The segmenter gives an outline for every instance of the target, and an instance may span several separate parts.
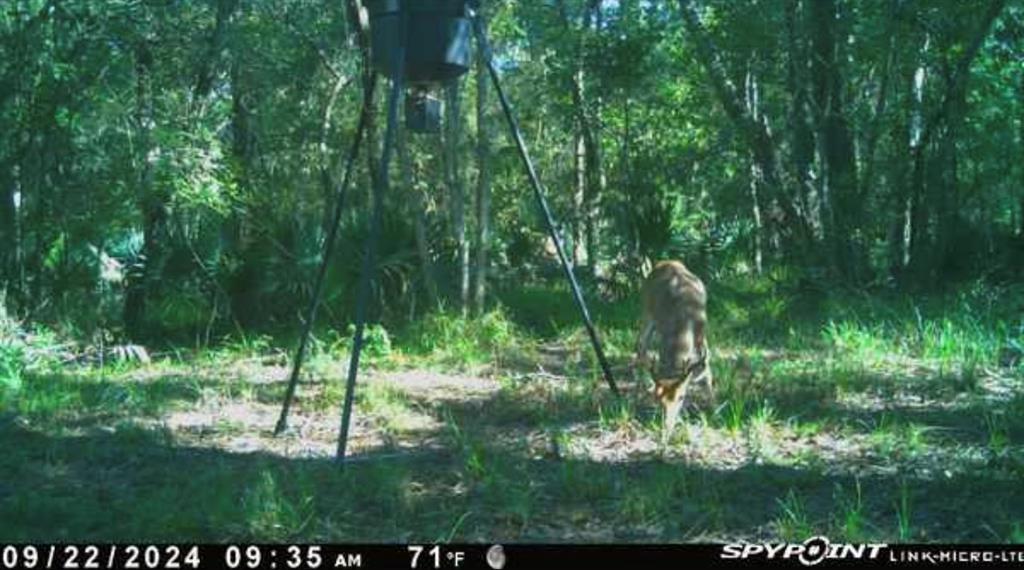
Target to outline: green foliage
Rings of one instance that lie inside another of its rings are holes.
[[[384,327],[378,324],[374,324],[367,327],[365,331],[365,348],[367,356],[385,357],[391,354],[392,347],[390,337]],[[354,333],[354,326],[349,329]]]
[[[944,298],[936,299],[935,307],[923,307],[911,299],[897,302],[872,300],[862,303],[846,303],[833,314],[843,315],[841,319],[828,321],[822,332],[824,342],[834,350],[869,361],[887,356],[898,355],[931,360],[947,366],[958,366],[964,379],[970,385],[979,365],[997,365],[1019,340],[1019,333],[1013,325],[1013,304],[1018,302],[1015,293],[1004,293],[995,288],[987,288],[987,300],[979,299],[977,294],[970,296],[959,295],[952,304],[944,307]]]
[[[780,279],[820,289],[896,286],[905,291],[1020,281],[1021,169],[1016,152],[1022,107],[1017,78],[1021,8],[1011,3],[991,22],[967,5],[944,12],[922,4],[891,8],[858,2],[829,21],[805,3],[788,11],[767,3],[710,0],[694,4],[698,23],[684,22],[673,3],[563,1],[554,7],[515,0],[487,9],[507,91],[516,107],[566,241],[580,266],[600,276],[588,290],[620,296],[634,287],[646,259],[680,257],[710,281],[722,283]],[[357,76],[357,42],[335,40],[348,30],[345,3],[196,3],[166,8],[121,0],[50,7],[39,2],[17,1],[0,22],[0,77],[7,86],[0,109],[0,241],[14,247],[0,256],[0,277],[18,311],[74,328],[82,338],[99,332],[191,343],[242,329],[272,330],[291,322],[308,302],[344,155],[361,107]],[[409,145],[409,173],[394,176],[386,206],[372,311],[396,331],[439,290],[442,305],[457,307],[462,270],[452,227],[457,209],[438,145],[424,139]],[[464,105],[465,142],[452,150],[466,181],[485,169],[492,183],[490,281],[533,287],[552,265],[535,203],[524,189],[522,168],[510,146],[496,146],[485,164],[473,163],[477,117]],[[336,258],[328,277],[323,306],[337,324],[350,321],[368,228],[370,161],[359,161],[352,175]],[[983,366],[997,346],[972,356],[955,354],[971,323],[936,321],[920,332],[922,351]],[[722,307],[757,329],[782,328],[798,299],[774,296],[753,315],[745,302]],[[564,328],[572,304],[531,299],[534,314],[511,318],[533,330]],[[792,40],[826,24],[837,26],[829,37],[853,40],[833,49]],[[931,139],[917,158],[906,140],[920,121]],[[142,287],[143,307],[126,311],[128,288]],[[737,89],[715,83],[710,58],[718,63]],[[126,330],[123,314],[145,312],[136,330]],[[821,102],[823,84],[849,96]],[[764,147],[772,148],[775,172],[764,172]],[[926,79],[920,94],[907,87],[920,70]],[[765,141],[751,128],[759,123],[773,126]],[[467,101],[477,87],[468,79],[460,84]],[[852,181],[827,178],[848,166]],[[833,152],[836,139],[859,152]],[[836,57],[829,65],[811,65],[821,57]],[[481,223],[469,214],[468,235]],[[967,70],[953,81],[948,69]]]
[[[451,313],[441,312],[430,314],[408,328],[402,335],[402,344],[414,353],[429,355],[440,362],[452,365],[459,365],[489,362],[515,347],[518,341],[516,326],[508,320],[503,310],[499,308],[492,310],[478,318],[466,318]]]
[[[0,407],[6,407],[7,402],[11,399],[21,390],[23,381],[22,376],[25,366],[23,349],[12,342],[0,341]]]
[[[287,540],[302,530],[304,521],[308,521],[313,512],[313,496],[304,494],[297,503],[281,490],[273,471],[262,470],[254,484],[246,489],[242,498],[242,506],[246,528],[242,532],[247,536],[258,536],[277,541]]]

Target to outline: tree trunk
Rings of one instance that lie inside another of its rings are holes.
[[[1022,74],[1019,87],[1019,95],[1018,102],[1020,117],[1019,119],[1020,123],[1019,150],[1021,158],[1021,164],[1024,164],[1024,74]],[[1022,242],[1022,249],[1024,249],[1024,169],[1020,169],[1021,179],[1019,189],[1021,194],[1019,206],[1019,222],[1018,234]]]
[[[912,273],[911,267],[917,265],[918,258],[923,252],[921,245],[924,236],[921,232],[925,225],[920,205],[924,190],[924,171],[925,165],[923,143],[924,123],[924,94],[927,81],[927,70],[924,62],[931,38],[927,36],[920,52],[919,63],[914,72],[911,83],[911,93],[908,154],[911,165],[909,178],[906,182],[905,197],[903,201],[903,218],[901,227],[903,250],[900,262],[900,273],[905,279],[907,271]]]
[[[587,263],[592,277],[598,276],[600,223],[598,204],[604,193],[607,181],[603,165],[602,151],[600,147],[600,137],[595,123],[588,127],[589,135],[584,137],[588,165],[587,172],[587,183],[585,188],[584,201],[585,247]]]
[[[577,184],[582,190],[582,198],[576,212],[582,212],[582,237],[577,226],[574,237],[573,259],[574,264],[579,262],[578,250],[581,236],[585,262],[592,275],[596,277],[598,261],[597,256],[599,235],[598,204],[607,182],[604,172],[599,130],[600,112],[600,102],[598,97],[589,102],[586,90],[586,76],[584,68],[584,47],[582,41],[583,35],[589,31],[592,25],[600,27],[601,17],[600,2],[591,0],[585,8],[580,36],[581,40],[576,47],[573,64],[574,68],[570,85],[577,127]],[[564,0],[559,0],[558,6],[564,28],[568,34],[574,32]]]
[[[212,89],[218,62],[226,44],[228,27],[233,16],[239,4],[239,0],[218,0],[216,17],[214,27],[210,36],[207,52],[201,61],[193,93],[193,103],[201,106]]]
[[[861,201],[857,197],[857,176],[852,135],[846,118],[843,97],[844,86],[841,71],[842,54],[841,46],[845,38],[840,29],[841,23],[836,0],[815,0],[809,3],[812,26],[811,42],[812,50],[811,69],[818,136],[821,150],[821,177],[824,193],[828,223],[826,238],[830,245],[833,263],[839,277],[856,281],[860,274],[861,247],[859,234]]]
[[[813,181],[812,170],[814,158],[814,138],[809,122],[810,111],[808,98],[806,70],[808,61],[805,43],[801,36],[799,24],[802,20],[800,0],[789,0],[786,5],[787,59],[787,85],[791,98],[788,120],[791,139],[791,158],[795,175],[796,197],[799,207],[806,219],[813,239],[821,239],[822,233],[821,211],[817,189]]]
[[[489,162],[491,153],[491,135],[490,124],[487,113],[488,73],[482,51],[477,49],[476,74],[476,83],[477,95],[476,106],[477,136],[476,155],[478,175],[476,193],[476,253],[474,299],[477,312],[481,314],[485,311],[490,244],[491,175]],[[486,26],[485,21],[480,24]]]
[[[129,279],[125,297],[124,318],[127,333],[133,338],[138,339],[146,332],[146,306],[150,291],[150,283],[159,276],[166,217],[165,204],[154,188],[154,151],[152,143],[152,131],[154,127],[154,113],[152,79],[153,56],[149,45],[142,39],[136,47],[136,101],[135,118],[136,146],[135,166],[137,170],[136,197],[142,220],[143,230],[143,242],[141,267],[133,279]]]
[[[586,148],[582,135],[578,133],[573,137],[574,149],[575,183],[573,197],[573,213],[571,221],[572,239],[571,257],[574,266],[578,266],[585,254],[585,213],[585,200],[587,180],[587,169]]]
[[[593,278],[599,276],[599,249],[601,220],[599,206],[607,186],[607,176],[604,166],[601,131],[603,102],[600,93],[595,91],[594,95],[588,99],[582,65],[579,79],[580,107],[584,124],[584,140],[586,145],[588,165],[588,180],[584,202],[587,263]],[[584,30],[593,26],[596,33],[600,33],[603,25],[602,1],[598,0],[590,0]]]
[[[756,121],[745,112],[741,94],[730,79],[725,67],[700,18],[699,9],[693,0],[679,0],[684,23],[688,36],[694,41],[701,64],[708,76],[715,95],[729,118],[735,125],[752,152],[754,159],[761,171],[764,184],[781,211],[781,219],[773,221],[774,227],[768,229],[783,233],[796,249],[803,250],[809,245],[806,223],[795,206],[791,196],[787,195],[776,151],[777,145],[764,120]]]
[[[5,290],[13,285],[15,280],[15,264],[18,242],[16,232],[16,212],[15,195],[16,191],[15,176],[15,168],[6,163],[0,164],[0,299],[4,294]]]
[[[321,185],[324,206],[321,223],[321,233],[326,236],[330,230],[329,226],[332,215],[332,205],[337,193],[337,186],[342,183],[340,176],[344,175],[342,171],[346,162],[346,158],[343,153],[338,156],[337,167],[338,173],[332,173],[332,163],[331,150],[328,140],[331,131],[334,106],[341,91],[348,81],[347,77],[339,76],[335,80],[324,107],[320,130],[319,153],[319,165]]]
[[[470,263],[465,214],[465,192],[459,158],[461,131],[460,86],[457,79],[445,87],[446,101],[446,127],[445,146],[447,181],[451,203],[450,208],[454,237],[456,241],[458,264],[460,310],[464,316],[468,314],[470,289]]]
[[[407,130],[403,125],[398,128],[397,151],[402,180],[403,192],[412,197],[410,204],[409,212],[415,221],[415,236],[418,256],[420,263],[424,292],[432,308],[437,307],[438,303],[438,296],[433,264],[430,251],[426,217],[426,202],[423,190],[417,182],[417,174],[414,167],[410,146],[412,142]]]
[[[890,0],[890,11],[888,51],[875,94],[872,115],[868,123],[865,135],[865,144],[863,172],[859,179],[860,187],[858,194],[861,201],[866,202],[873,186],[875,169],[875,158],[878,141],[881,135],[883,121],[886,112],[892,75],[898,54],[902,48],[901,44],[898,40],[900,35],[897,23],[900,17],[900,0]]]
[[[251,281],[263,277],[258,272],[262,260],[256,258],[261,254],[254,255],[250,252],[251,242],[249,220],[258,214],[242,207],[253,203],[245,199],[229,210],[220,230],[221,250],[234,260],[240,262],[239,269],[233,276],[227,290],[233,320],[243,324],[252,323],[257,317],[250,308],[259,301],[252,296],[259,288]],[[240,194],[244,197],[250,195],[255,159],[255,137],[252,126],[253,103],[247,80],[249,72],[244,66],[244,61],[239,57],[232,62],[230,75],[232,108],[231,113],[232,152],[235,174]]]
[[[959,193],[958,181],[959,177],[958,169],[959,161],[957,142],[966,115],[967,101],[967,84],[970,74],[970,68],[983,43],[1006,4],[1006,0],[996,0],[990,3],[976,32],[970,38],[960,58],[954,63],[947,78],[943,102],[939,115],[944,126],[939,144],[940,160],[940,183],[936,189],[937,195],[931,202],[936,209],[936,241],[934,254],[938,265],[935,269],[941,271],[949,265],[950,247],[952,235],[960,217],[958,213]]]
[[[921,113],[915,116],[916,121],[912,129],[912,142],[914,161],[911,191],[913,203],[911,257],[912,272],[919,278],[927,279],[945,258],[947,243],[945,235],[952,221],[952,212],[954,201],[956,153],[956,134],[963,119],[966,93],[966,83],[969,78],[971,66],[991,28],[1006,4],[1006,0],[993,0],[985,10],[978,28],[970,36],[958,58],[948,69],[942,100],[938,108],[925,120],[921,120]],[[937,197],[934,191],[929,193],[929,181],[933,178],[928,171],[927,149],[934,147],[936,132],[946,136],[937,145],[939,155],[936,167],[939,168]],[[932,209],[937,211],[937,244],[927,241],[928,227]],[[922,66],[915,76],[915,85],[923,70]],[[914,135],[919,135],[915,142]]]
[[[354,43],[360,54],[363,92],[366,93],[375,73],[371,59],[369,21],[368,13],[359,0],[346,0],[346,13],[351,29],[350,42]],[[378,128],[377,113],[377,101],[375,97],[365,103],[369,106],[364,139],[364,152],[367,162],[366,183],[362,185],[366,190],[365,203],[370,204],[370,192],[374,185],[374,180],[379,170],[376,165],[379,158]]]
[[[932,190],[931,202],[936,211],[935,243],[933,249],[936,267],[932,268],[942,274],[948,265],[950,252],[950,241],[959,217],[957,211],[959,184],[957,141],[959,134],[959,127],[965,114],[966,100],[966,89],[961,81],[958,86],[953,87],[954,92],[950,94],[951,99],[950,112],[938,143],[939,160],[937,166],[939,170],[939,182]]]
[[[752,213],[754,222],[754,264],[757,275],[763,274],[763,232],[764,232],[759,194],[759,187],[763,179],[763,173],[757,161],[752,159],[750,166],[750,185]],[[756,76],[754,76],[752,61],[748,66],[745,84],[745,90],[747,111],[755,121],[759,121],[759,89]]]

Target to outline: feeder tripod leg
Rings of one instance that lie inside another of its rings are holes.
[[[483,58],[486,64],[503,112],[516,145],[520,157],[530,180],[535,198],[542,212],[548,232],[555,245],[558,258],[569,282],[574,299],[577,305],[605,378],[613,394],[620,395],[598,336],[574,273],[569,263],[552,214],[545,198],[543,189],[538,175],[530,157],[522,134],[507,96],[503,89],[497,69],[493,61],[493,55],[478,13],[474,9],[471,15],[479,49],[483,50]]]
[[[398,64],[388,103],[388,119],[383,151],[379,166],[379,171],[373,182],[373,208],[366,252],[363,262],[356,307],[356,326],[349,366],[337,451],[337,460],[343,464],[345,459],[359,362],[364,340],[365,325],[372,284],[376,268],[376,252],[379,240],[384,196],[389,186],[389,168],[395,143],[399,107],[402,96],[405,53],[404,47],[399,41]],[[401,28],[406,30],[407,22],[405,12],[401,12]]]
[[[281,412],[273,434],[278,435],[287,429],[288,416],[300,375],[307,348],[308,341],[314,324],[324,285],[327,271],[331,260],[344,207],[348,188],[359,152],[372,111],[372,102],[376,88],[377,78],[374,73],[365,89],[363,107],[353,142],[349,152],[343,177],[337,192],[329,228],[325,241],[321,262],[314,286],[313,294],[306,312],[307,317],[303,326],[290,378]]]

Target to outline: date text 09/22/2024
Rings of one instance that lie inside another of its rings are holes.
[[[221,567],[230,569],[245,568],[358,568],[363,566],[362,554],[350,552],[339,548],[330,548],[328,553],[321,545],[240,546],[236,545],[209,546],[189,545],[5,545],[0,548],[0,569],[5,570],[14,568],[84,570],[115,568],[146,570],[154,569],[193,570],[200,568]]]

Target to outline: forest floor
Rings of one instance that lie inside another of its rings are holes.
[[[575,329],[556,339],[522,341],[456,366],[451,359],[396,351],[369,357],[356,394],[348,463],[342,470],[334,460],[347,362],[344,351],[321,350],[312,359],[300,387],[287,433],[273,436],[288,373],[286,354],[266,347],[160,359],[149,364],[105,367],[77,365],[27,374],[18,399],[0,418],[0,540],[117,540],[653,542],[749,540],[800,540],[820,534],[839,541],[1024,542],[1024,367],[885,348],[865,335],[833,326],[825,343],[798,348],[809,343],[759,343],[725,335],[714,348],[715,398],[697,398],[669,439],[663,439],[661,413],[626,369],[629,329],[607,332],[625,398],[615,399],[596,373],[584,336]]]

